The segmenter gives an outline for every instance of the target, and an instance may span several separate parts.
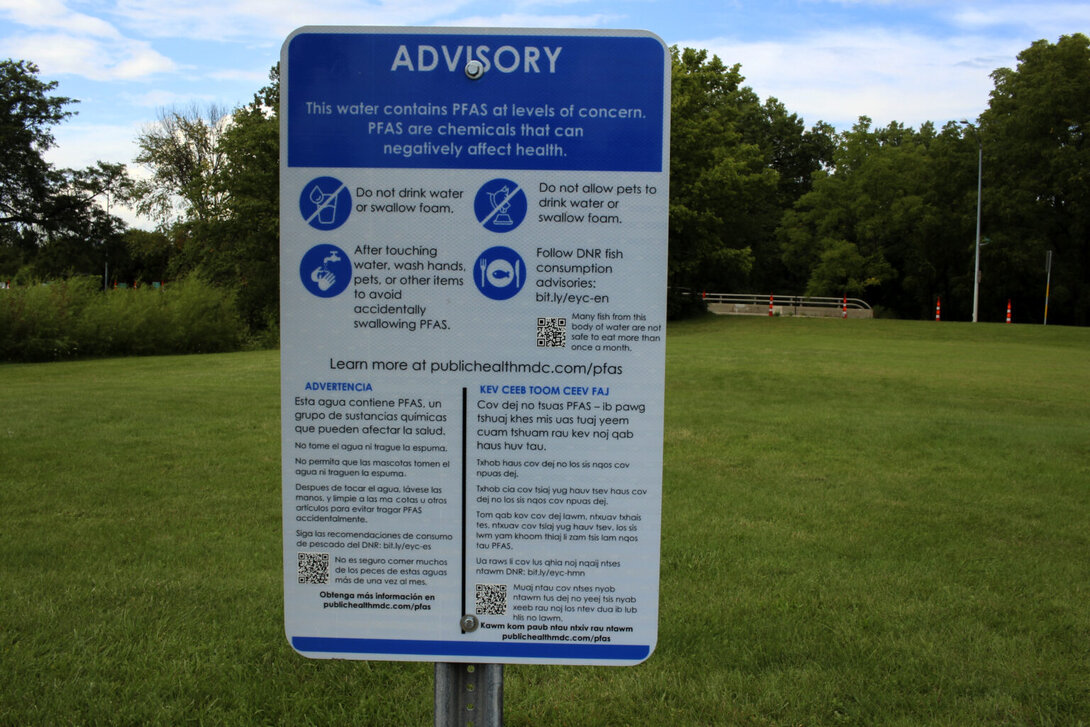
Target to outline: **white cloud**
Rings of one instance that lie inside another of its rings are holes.
[[[461,18],[448,24],[454,27],[517,28],[591,28],[604,27],[617,20],[617,16],[601,14],[577,15],[545,15],[525,13],[505,13],[493,16],[474,16]]]
[[[178,37],[199,40],[262,40],[279,43],[293,30],[304,25],[364,25],[387,26],[432,24],[437,20],[472,7],[468,0],[382,0],[367,2],[356,0],[222,0],[175,0],[167,4],[157,0],[118,0],[117,13],[125,18],[126,25],[149,37]]]
[[[129,103],[137,107],[157,109],[177,107],[188,108],[194,104],[213,103],[217,101],[217,97],[209,94],[202,94],[180,93],[158,88],[139,94],[122,94],[121,97]]]
[[[110,125],[80,124],[70,121],[55,128],[53,133],[57,141],[57,146],[47,151],[44,158],[58,168],[82,168],[93,165],[98,161],[130,164],[136,154],[136,138],[141,129],[136,125],[114,124]]]
[[[174,62],[155,51],[146,42],[126,40],[105,40],[62,33],[37,33],[6,37],[3,41],[9,56],[34,59],[45,75],[72,74],[98,81],[133,80],[175,70]]]
[[[269,83],[269,71],[266,67],[264,70],[257,71],[253,71],[237,69],[228,69],[220,71],[213,71],[208,74],[208,78],[218,81],[238,81],[262,85]]]
[[[71,10],[63,0],[37,0],[28,3],[22,0],[0,0],[0,16],[23,28],[2,39],[8,55],[15,57],[33,58],[45,74],[72,74],[99,81],[139,79],[175,69],[174,62],[154,50],[148,42],[124,37],[115,26],[102,19]]]
[[[1060,34],[1069,34],[1080,30],[1084,32],[1090,25],[1090,5],[1085,3],[1055,2],[1043,3],[992,3],[967,7],[955,7],[950,15],[951,20],[961,26],[971,28],[995,28],[1004,26],[1030,30],[1034,33],[1043,33],[1046,38],[1056,40]]]
[[[945,39],[876,28],[854,28],[823,32],[776,42],[749,42],[726,38],[681,42],[679,46],[707,49],[728,64],[740,63],[747,84],[763,97],[775,96],[810,124],[822,119],[845,129],[861,115],[870,116],[879,126],[895,120],[914,127],[929,119],[939,124],[962,117],[974,118],[986,108],[992,84],[989,73],[999,66],[1010,65],[1023,44],[978,36]]]
[[[87,35],[103,38],[119,38],[120,35],[114,26],[98,18],[72,11],[60,0],[36,0],[30,3],[23,0],[0,0],[0,11],[15,23],[35,29],[51,29],[79,35]]]

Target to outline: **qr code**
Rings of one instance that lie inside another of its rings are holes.
[[[501,616],[507,613],[507,584],[477,584],[475,591],[476,615]]]
[[[318,553],[298,552],[298,558],[297,571],[299,584],[313,584],[320,585],[329,583],[330,565],[330,557],[328,553]]]
[[[539,317],[537,320],[537,346],[541,347],[562,348],[566,346],[566,341],[567,325],[566,318],[560,317]]]

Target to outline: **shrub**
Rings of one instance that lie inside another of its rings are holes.
[[[89,278],[74,278],[61,282],[14,287],[0,291],[0,360],[19,361],[49,361],[81,355],[80,342],[75,333],[79,314],[96,295],[97,282]]]
[[[102,294],[95,279],[75,278],[60,283],[20,287],[0,292],[0,361],[41,361],[90,356],[116,356],[219,352],[239,349],[243,341],[243,327],[230,294],[195,278],[180,281],[163,288],[117,289]]]
[[[196,278],[191,278],[172,286],[170,293],[171,341],[174,352],[219,352],[239,349],[244,339],[244,327],[234,303],[233,295],[221,289],[212,287]]]

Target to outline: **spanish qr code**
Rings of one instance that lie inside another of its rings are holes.
[[[475,607],[476,615],[499,616],[505,615],[507,611],[507,584],[477,584],[475,590]]]
[[[330,567],[330,555],[326,553],[320,553],[298,552],[298,558],[297,571],[299,584],[315,584],[320,585],[329,583]]]
[[[566,346],[567,321],[565,317],[537,317],[537,347],[543,347],[562,348]]]

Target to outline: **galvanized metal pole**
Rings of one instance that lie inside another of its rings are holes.
[[[972,319],[974,323],[978,321],[978,308],[980,273],[981,222],[982,176],[982,162],[983,152],[982,141],[977,131],[978,149],[978,184],[977,195],[976,228],[975,262]]]
[[[503,664],[473,664],[435,663],[435,727],[503,727]]]
[[[1046,289],[1044,309],[1044,318],[1043,325],[1047,325],[1048,307],[1049,302],[1050,284],[1052,261],[1052,250],[1047,251],[1046,268],[1047,273],[1046,278]]]

